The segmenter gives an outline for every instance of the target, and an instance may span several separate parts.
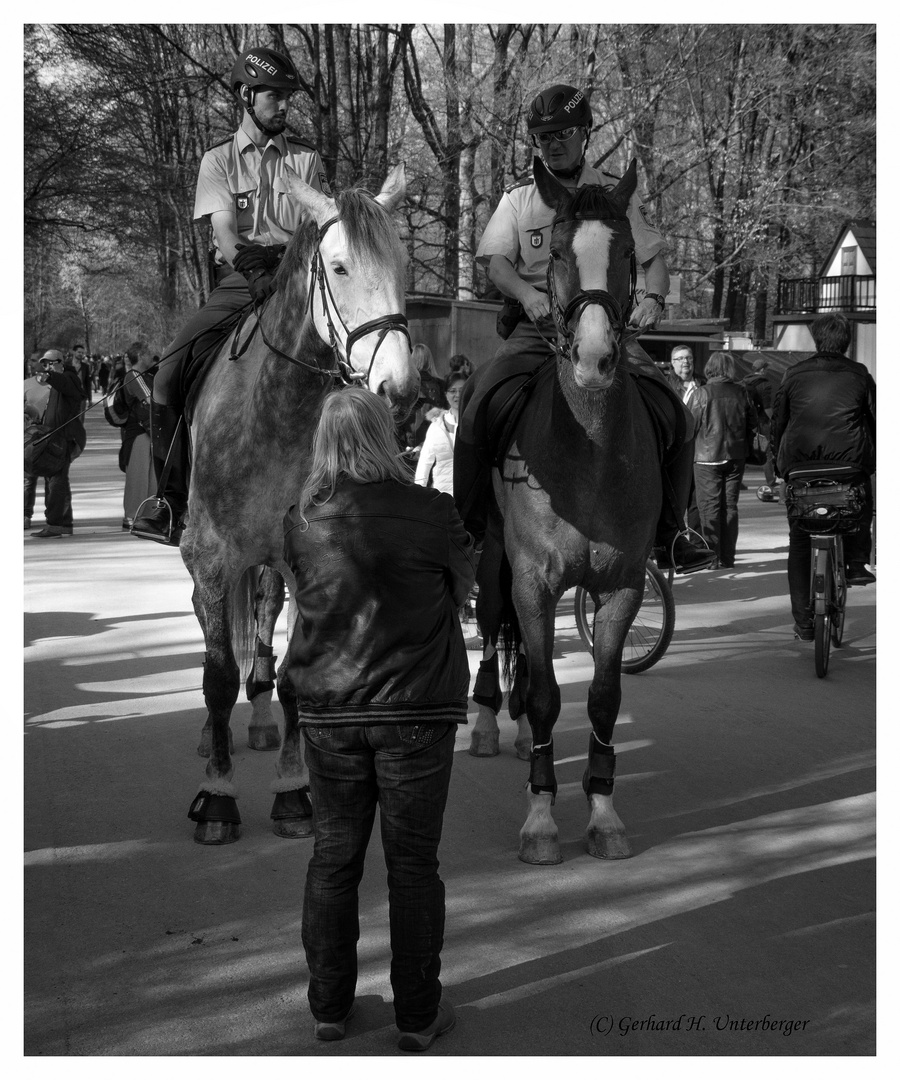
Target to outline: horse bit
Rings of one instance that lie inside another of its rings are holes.
[[[562,359],[569,360],[571,355],[571,344],[574,333],[568,326],[576,315],[579,319],[585,307],[595,303],[605,310],[612,324],[617,344],[620,350],[625,338],[628,319],[634,306],[637,277],[636,257],[633,249],[631,255],[629,297],[624,309],[618,300],[606,290],[579,290],[563,310],[556,293],[552,256],[547,265],[547,287],[553,316],[558,332],[557,350]],[[608,220],[612,218],[609,214],[587,213],[578,213],[575,217],[557,216],[553,222],[553,226],[578,220]]]
[[[321,252],[321,244],[328,229],[341,219],[336,215],[324,223],[318,231],[315,251],[311,265],[307,301],[307,312],[311,314],[317,279],[329,335],[329,343],[336,365],[330,369],[307,363],[281,350],[267,340],[261,321],[261,309],[254,304],[257,325],[239,350],[233,349],[230,359],[237,360],[250,344],[253,334],[258,329],[264,343],[272,352],[296,365],[348,386],[360,383],[367,386],[378,351],[389,333],[396,331],[404,334],[412,348],[407,319],[402,313],[393,313],[368,321],[351,331],[341,317],[327,278]],[[380,333],[367,372],[357,372],[352,369],[350,361],[353,345],[363,337],[372,333]],[[342,356],[340,344],[331,313],[332,309],[346,337]],[[235,345],[241,331],[239,325],[235,332]]]

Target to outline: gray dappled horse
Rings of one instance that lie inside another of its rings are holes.
[[[218,354],[199,392],[191,426],[193,454],[188,520],[179,549],[194,582],[193,605],[206,640],[203,689],[208,715],[198,752],[209,757],[204,781],[190,811],[198,843],[222,844],[240,836],[229,721],[240,687],[240,664],[246,671],[257,635],[255,668],[248,685],[255,708],[250,733],[252,747],[280,747],[276,765],[274,831],[285,837],[312,835],[308,784],[294,694],[281,663],[276,684],[284,715],[283,738],[271,714],[272,634],[284,601],[284,583],[294,580],[283,559],[283,516],[297,499],[305,478],[317,412],[324,394],[338,381],[359,383],[387,399],[398,422],[408,414],[417,397],[419,376],[413,364],[405,316],[405,253],[389,212],[404,198],[405,180],[402,164],[394,169],[376,198],[354,189],[329,198],[292,176],[290,195],[304,206],[304,222],[290,242],[277,272],[277,291],[264,308],[236,330]]]
[[[661,507],[662,489],[654,428],[634,379],[627,373],[623,339],[633,292],[634,245],[626,210],[637,180],[634,162],[613,192],[591,184],[570,194],[536,160],[535,179],[543,200],[556,210],[550,244],[548,290],[559,333],[554,373],[536,383],[499,469],[492,470],[493,495],[479,574],[478,620],[486,641],[482,670],[497,672],[497,640],[504,646],[507,675],[518,668],[509,703],[511,716],[519,721],[516,753],[531,760],[527,819],[521,831],[519,857],[529,863],[561,862],[558,833],[550,811],[556,795],[552,732],[560,711],[560,693],[552,665],[555,609],[562,592],[580,583],[598,605],[594,637],[594,671],[586,705],[592,729],[583,784],[591,812],[586,834],[588,853],[599,858],[622,858],[630,854],[624,828],[613,807],[615,758],[611,740],[621,701],[621,657],[627,632],[642,603],[645,569]],[[481,704],[469,751],[479,757],[499,753],[496,711],[499,706],[499,683],[494,708]]]

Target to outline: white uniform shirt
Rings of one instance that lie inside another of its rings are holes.
[[[501,255],[507,258],[522,279],[540,291],[545,292],[551,228],[556,212],[543,201],[532,179],[505,191],[483,234],[476,253],[476,260],[487,266],[492,255]],[[647,217],[645,206],[636,191],[631,197],[627,212],[635,243],[636,257],[639,267],[668,249],[663,236]],[[585,165],[578,179],[578,185],[595,184],[610,188],[617,184],[618,178]]]
[[[242,241],[270,245],[288,243],[300,222],[303,210],[291,195],[285,167],[290,167],[305,183],[326,194],[331,195],[321,157],[315,149],[293,136],[277,135],[261,150],[241,128],[233,136],[204,153],[198,176],[193,219],[201,220],[218,211],[233,210],[236,216],[237,230]],[[223,260],[217,249],[216,260],[220,264]]]

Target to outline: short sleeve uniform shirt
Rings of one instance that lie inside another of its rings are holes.
[[[198,177],[193,218],[199,221],[218,211],[230,210],[235,213],[238,232],[242,241],[271,245],[288,243],[300,222],[303,208],[291,197],[287,170],[291,168],[305,183],[326,194],[331,195],[321,157],[314,148],[293,136],[280,135],[270,140],[261,150],[241,128],[232,135],[203,154]],[[216,262],[223,261],[217,250]]]
[[[546,275],[549,258],[550,235],[555,211],[543,201],[533,180],[528,180],[505,191],[482,236],[475,257],[485,266],[493,255],[502,255],[507,258],[521,278],[540,291],[546,291]],[[668,249],[660,230],[649,220],[643,203],[636,191],[631,198],[627,212],[635,242],[637,263],[641,266]],[[619,178],[586,165],[579,176],[578,185],[596,184],[614,188]]]

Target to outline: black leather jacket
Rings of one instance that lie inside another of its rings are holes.
[[[776,468],[779,476],[787,477],[792,467],[819,461],[845,462],[870,475],[875,472],[875,383],[865,366],[838,354],[817,354],[794,365],[787,370],[776,393],[772,425],[772,438],[776,455]]]
[[[729,379],[713,377],[690,397],[689,407],[695,418],[694,462],[719,462],[729,460],[738,461],[747,459],[750,442],[757,425],[755,411],[744,388]]]
[[[474,581],[473,543],[460,520],[450,494],[395,481],[365,484],[344,480],[327,503],[307,508],[308,529],[294,506],[285,517],[285,557],[297,581],[298,617],[288,651],[288,672],[297,695],[301,725],[465,722],[470,671],[457,612]]]

